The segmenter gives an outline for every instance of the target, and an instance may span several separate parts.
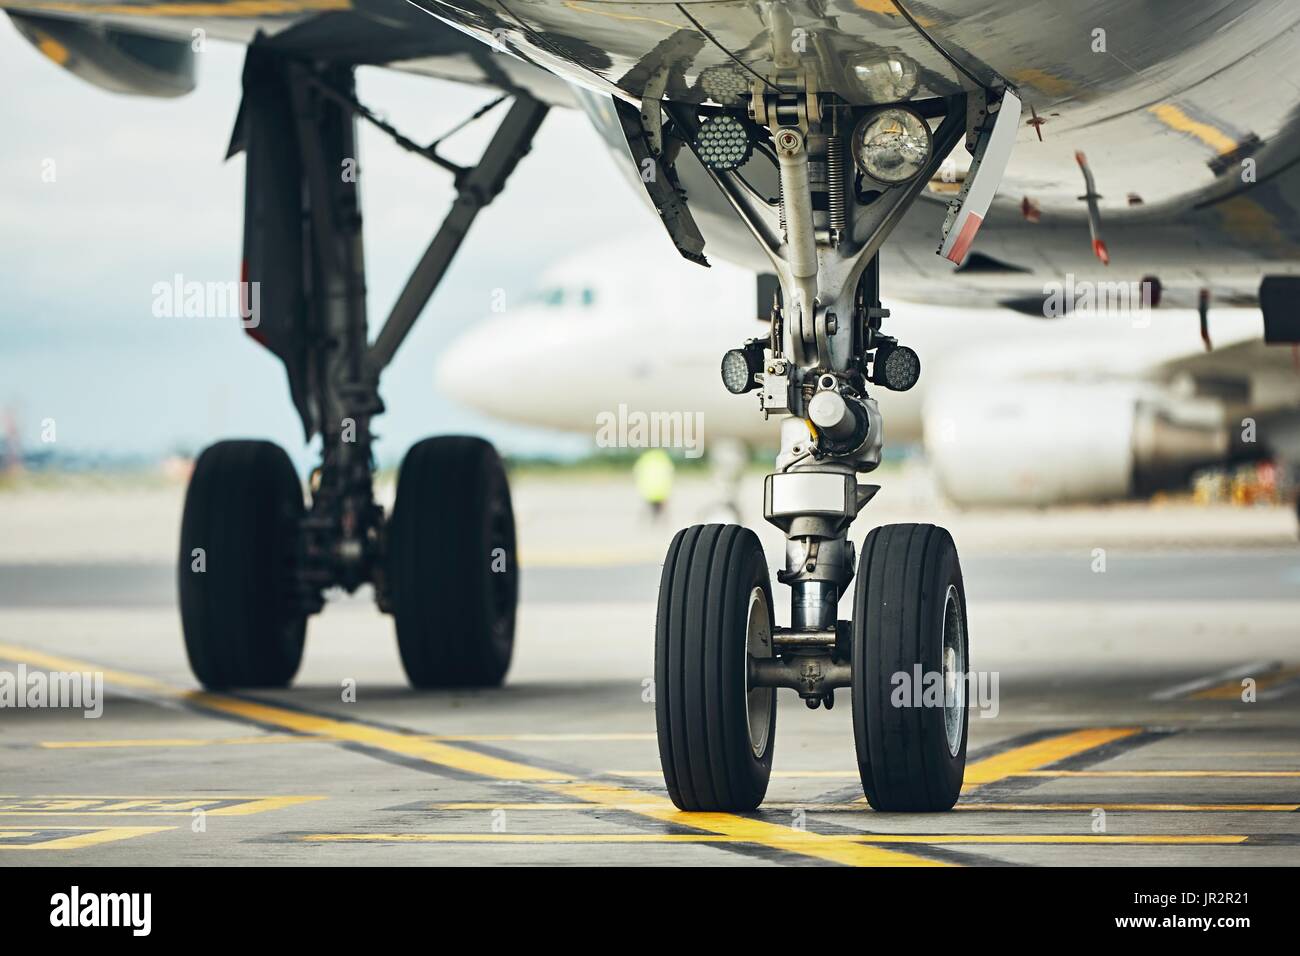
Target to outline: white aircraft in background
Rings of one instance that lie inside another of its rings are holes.
[[[1195,468],[1274,455],[1290,465],[1300,461],[1300,374],[1286,350],[1265,349],[1261,314],[1255,309],[1219,309],[1212,314],[1214,352],[1207,354],[1195,310],[1160,309],[1034,317],[1003,309],[910,305],[908,342],[926,359],[919,382],[911,391],[878,393],[890,443],[920,443],[946,497],[959,505],[1036,505],[1117,499],[1181,485]],[[716,383],[721,355],[741,340],[768,335],[768,324],[758,318],[755,273],[719,261],[708,271],[672,259],[656,244],[608,244],[558,263],[545,274],[542,289],[526,302],[489,317],[458,337],[443,354],[436,369],[437,386],[446,396],[500,419],[595,436],[599,419],[624,404],[631,412],[702,413],[705,445],[731,439],[755,447],[773,444],[773,427],[755,412],[756,395],[732,395]],[[637,282],[628,264],[658,257],[672,277],[651,290]],[[537,382],[539,356],[554,387],[531,389],[525,402],[502,382]],[[481,373],[488,355],[493,375]]]

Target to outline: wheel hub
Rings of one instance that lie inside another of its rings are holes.
[[[751,687],[749,658],[761,659],[773,657],[772,625],[770,609],[763,588],[755,587],[751,592],[748,604],[745,673],[746,701],[746,722],[751,748],[755,758],[762,759],[769,745],[770,720],[769,716],[775,690],[770,687]]]
[[[964,713],[966,709],[965,654],[965,632],[960,603],[955,585],[950,585],[946,593],[943,617],[942,648],[942,676],[944,692],[944,708],[945,730],[949,752],[953,757],[957,756],[961,746]]]

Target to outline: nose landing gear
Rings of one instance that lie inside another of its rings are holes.
[[[867,534],[859,561],[848,527],[880,487],[857,482],[880,463],[884,423],[867,385],[902,391],[914,385],[921,369],[915,352],[881,332],[878,251],[885,238],[964,134],[975,155],[973,170],[991,142],[996,107],[985,90],[899,106],[856,107],[827,95],[782,89],[778,80],[754,86],[747,117],[736,121],[761,141],[752,162],[767,158],[781,189],[775,209],[749,185],[762,171],[741,173],[702,144],[699,111],[681,103],[662,103],[672,125],[668,133],[690,145],[771,260],[782,284],[769,341],[752,340],[723,358],[723,383],[736,394],[757,390],[762,414],[781,418],[781,448],[765,487],[764,517],[786,534],[785,561],[777,580],[791,588],[790,627],[775,627],[766,564],[756,535],[737,526],[696,526],[677,535],[663,570],[656,635],[656,694],[660,753],[669,794],[681,809],[745,811],[759,806],[771,775],[776,687],[793,688],[810,708],[832,707],[838,688],[850,688],[857,759],[865,795],[876,810],[924,812],[951,809],[960,795],[967,749],[966,679],[969,656],[965,592],[956,548],[948,531],[929,525],[885,525]],[[838,604],[856,575],[852,619],[838,620]],[[959,200],[949,221],[972,216]],[[852,154],[857,178],[846,175],[844,156]],[[940,251],[961,258],[946,241]]]

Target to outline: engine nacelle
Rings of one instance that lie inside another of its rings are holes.
[[[191,41],[173,39],[134,32],[107,25],[8,11],[9,16],[20,33],[49,59],[85,81],[108,91],[138,96],[177,97],[191,92],[195,86],[195,58]]]
[[[1232,445],[1221,402],[1211,399],[1174,397],[1160,387],[1125,383],[994,382],[940,387],[929,394],[923,414],[925,448],[941,489],[955,503],[962,505],[1037,505],[1118,499],[1179,485],[1196,469],[1228,460]]]

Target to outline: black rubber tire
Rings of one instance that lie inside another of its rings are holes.
[[[206,449],[196,461],[185,498],[178,565],[178,592],[185,646],[193,674],[208,689],[286,687],[298,670],[303,651],[306,615],[295,593],[294,567],[297,556],[298,526],[304,512],[302,487],[286,451],[266,440],[219,441]],[[194,550],[202,548],[204,571],[196,571]]]
[[[394,508],[387,527],[386,584],[402,662],[411,686],[423,689],[501,685],[509,668],[513,649],[518,582],[513,511],[505,470],[492,444],[475,437],[445,436],[422,440],[409,450],[400,468]]]
[[[964,643],[962,658],[969,672],[968,620],[962,576],[955,544],[947,530],[929,524],[894,524],[872,529],[863,545],[855,592],[852,628],[852,693],[854,737],[863,789],[872,808],[883,811],[927,812],[951,810],[960,795],[966,759],[969,712],[962,713],[959,753],[951,755],[942,706],[893,706],[894,674],[912,674],[918,663],[923,674],[942,671],[944,613],[949,586],[955,588],[955,605],[959,603]]]
[[[691,811],[750,811],[761,805],[770,777],[775,736],[776,695],[773,691],[764,754],[756,758],[750,742],[747,718],[747,663],[746,646],[749,600],[754,587],[762,587],[770,617],[773,605],[768,571],[761,544],[753,531],[738,525],[697,525],[677,533],[670,546],[662,571],[656,626],[655,659],[656,718],[659,751],[668,794],[679,809]]]

